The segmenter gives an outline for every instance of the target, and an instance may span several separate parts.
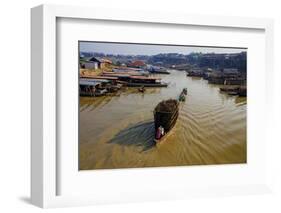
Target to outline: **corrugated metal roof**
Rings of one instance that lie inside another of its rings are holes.
[[[103,72],[104,75],[142,75],[142,73],[141,72],[133,71],[117,71],[115,72]]]
[[[81,76],[83,75],[80,76],[83,77],[85,79],[103,79],[114,80],[118,80],[118,78],[116,77],[103,76],[99,76],[85,75]]]
[[[80,82],[83,81],[98,82],[104,83],[108,83],[110,81],[106,79],[94,79],[84,78],[80,78]]]
[[[93,82],[89,81],[80,81],[79,84],[81,85],[92,86],[96,86],[101,84],[101,82],[95,82],[91,81]]]
[[[94,86],[99,85],[102,83],[106,83],[110,81],[103,79],[88,79],[82,78],[79,80],[79,84],[82,85]]]
[[[110,73],[106,74],[108,73],[103,73],[102,76],[118,77],[128,77],[132,76],[128,74],[122,74],[114,73]]]

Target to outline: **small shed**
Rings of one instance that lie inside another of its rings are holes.
[[[80,68],[87,69],[99,69],[101,67],[101,63],[100,60],[96,59],[98,58],[92,57],[90,58],[88,58],[80,59]]]

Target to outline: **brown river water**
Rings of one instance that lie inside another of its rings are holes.
[[[194,77],[186,77],[185,72],[171,70],[171,75],[161,75],[162,81],[170,83],[167,88],[149,88],[144,94],[138,92],[137,88],[125,88],[117,96],[93,97],[80,97],[79,156],[79,170],[148,167],[171,166],[246,163],[246,111],[247,107],[246,98],[231,96],[220,92],[219,85],[208,84],[206,80]],[[154,133],[153,110],[162,99],[177,98],[184,87],[188,89],[186,101],[180,104],[180,113],[176,124],[171,133],[165,141],[157,146],[153,143]]]

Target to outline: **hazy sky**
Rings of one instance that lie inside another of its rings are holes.
[[[107,54],[111,54],[132,55],[153,55],[161,53],[173,53],[188,54],[192,52],[213,53],[211,52],[218,53],[235,53],[243,51],[246,51],[246,49],[228,48],[204,47],[184,46],[178,46],[156,45],[137,44],[115,43],[110,43],[88,42],[80,42],[80,51],[89,52],[95,52]]]

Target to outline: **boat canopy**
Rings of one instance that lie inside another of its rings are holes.
[[[103,73],[102,76],[117,77],[129,77],[132,76],[128,74],[124,74],[112,73]]]
[[[95,82],[106,83],[111,82],[109,80],[105,79],[92,79],[84,78],[80,78],[80,83],[82,81]]]
[[[100,79],[80,79],[79,84],[81,85],[90,86],[94,86],[101,85],[103,83],[108,83],[109,81],[110,80]]]
[[[85,86],[96,86],[101,84],[101,82],[97,82],[85,81],[80,81],[80,83],[78,84]]]
[[[106,76],[92,76],[88,75],[90,76],[84,75],[83,78],[86,79],[99,79],[114,80],[118,80],[118,77]]]
[[[112,72],[103,72],[104,75],[142,75],[142,73],[135,71],[119,71],[115,72],[116,71]]]
[[[131,79],[148,80],[161,80],[161,78],[159,77],[154,77],[140,76],[130,76]]]

